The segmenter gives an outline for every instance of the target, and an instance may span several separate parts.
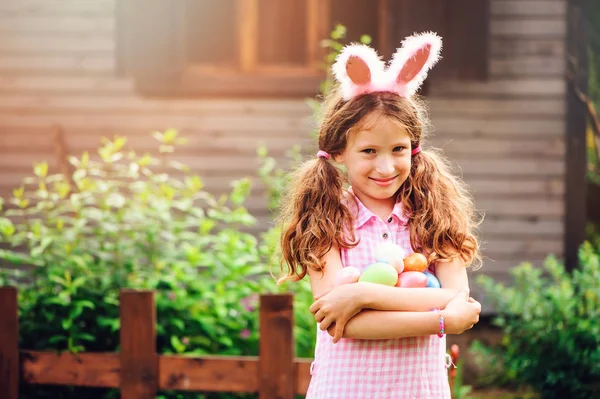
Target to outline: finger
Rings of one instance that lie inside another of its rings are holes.
[[[321,323],[325,317],[325,312],[324,312],[321,310],[319,310],[315,315],[315,320],[319,323]]]
[[[476,304],[477,303],[471,303],[473,304],[469,304],[469,306],[468,311],[471,312],[472,317],[475,317],[479,315],[481,311],[480,305]]]
[[[345,322],[343,323],[338,321],[336,324],[335,329],[335,333],[333,341],[333,343],[336,343],[342,338],[345,324]]]
[[[319,301],[315,301],[309,308],[309,311],[314,314],[320,309],[320,303]]]
[[[329,318],[324,318],[322,322],[321,320],[320,326],[319,326],[322,331],[326,331],[330,326],[332,324],[332,320]]]
[[[327,331],[328,331],[329,335],[332,337],[334,337],[335,333],[335,328],[336,324],[335,322],[331,324]]]

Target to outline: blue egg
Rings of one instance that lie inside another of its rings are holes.
[[[438,280],[432,273],[425,271],[424,274],[426,275],[427,279],[427,283],[426,287],[429,288],[441,288],[440,282]]]

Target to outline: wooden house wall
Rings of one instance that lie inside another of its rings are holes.
[[[277,158],[285,161],[284,152],[294,144],[310,145],[311,113],[304,100],[226,99],[145,99],[136,94],[131,81],[117,77],[115,70],[115,0],[5,0],[0,3],[0,195],[7,196],[31,170],[32,161],[47,160],[56,172],[58,168],[54,131],[63,131],[68,151],[75,154],[96,147],[102,136],[123,135],[129,137],[132,147],[139,150],[151,148],[150,131],[177,128],[191,142],[178,158],[192,166],[204,178],[210,191],[224,191],[232,179],[253,173],[257,168],[256,146],[263,141]],[[443,148],[462,173],[473,191],[477,208],[486,213],[481,233],[486,261],[482,271],[503,279],[507,268],[527,259],[538,263],[549,253],[563,254],[564,141],[565,119],[564,47],[566,26],[565,0],[491,0],[490,79],[486,82],[431,82],[430,109],[435,132],[429,144]],[[248,206],[264,223],[268,222],[264,192],[259,183]]]

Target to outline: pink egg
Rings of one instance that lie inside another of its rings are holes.
[[[357,282],[360,277],[361,273],[357,268],[349,266],[350,267],[345,267],[340,270],[336,274],[334,281],[334,285],[348,284]]]
[[[396,286],[404,288],[425,288],[427,285],[427,277],[424,273],[415,271],[407,271],[400,274]]]

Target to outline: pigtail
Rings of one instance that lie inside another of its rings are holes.
[[[464,182],[451,174],[449,164],[439,151],[433,150],[427,150],[419,153],[414,156],[409,178],[400,193],[400,197],[406,210],[410,215],[409,227],[411,232],[411,245],[415,251],[429,254],[429,261],[449,261],[459,256],[466,265],[480,266],[481,260],[476,230],[481,220],[476,220],[473,202]]]
[[[342,202],[344,191],[343,185],[346,180],[340,170],[327,160],[322,158],[317,158],[308,161],[298,169],[292,179],[289,189],[283,197],[280,218],[284,222],[281,241],[282,258],[281,262],[282,276],[278,282],[280,283],[287,280],[298,281],[305,277],[309,268],[319,271],[323,270],[322,258],[332,247],[334,243],[341,247],[349,247],[354,239],[353,233],[350,232],[350,240],[345,237],[344,231],[350,231],[348,223],[351,223],[352,218],[348,209]]]

